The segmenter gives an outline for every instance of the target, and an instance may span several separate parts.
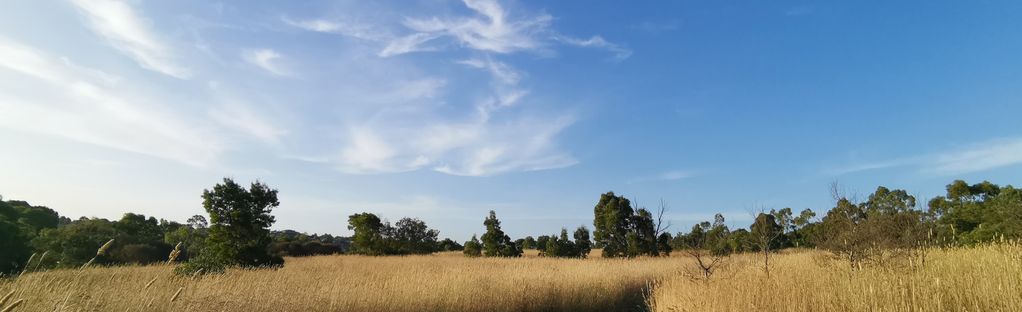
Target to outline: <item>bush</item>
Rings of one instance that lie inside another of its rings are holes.
[[[221,274],[225,272],[228,265],[227,261],[220,259],[212,259],[212,257],[203,255],[192,259],[179,267],[175,268],[174,273],[181,276],[188,276],[212,274]]]

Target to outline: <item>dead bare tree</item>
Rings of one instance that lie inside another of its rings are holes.
[[[718,268],[729,258],[731,251],[726,245],[726,240],[730,233],[721,214],[717,214],[713,223],[705,222],[695,225],[690,233],[685,235],[684,240],[686,246],[684,252],[689,256],[694,259],[702,279],[709,280]]]
[[[662,233],[665,233],[671,226],[669,219],[665,225],[664,222],[664,216],[667,210],[667,205],[665,201],[661,198],[659,202],[658,210],[655,225],[654,239],[658,239]],[[654,250],[656,254],[660,254],[661,252],[659,244],[654,244]]]
[[[761,212],[755,217],[755,221],[750,228],[750,237],[752,241],[759,249],[763,256],[764,264],[764,271],[769,277],[769,261],[771,249],[775,243],[784,233],[784,229],[778,222],[778,218],[785,218],[785,211],[787,211],[787,217],[790,218],[790,209],[783,210],[779,213],[771,209],[770,213]],[[784,220],[780,223],[786,223]]]

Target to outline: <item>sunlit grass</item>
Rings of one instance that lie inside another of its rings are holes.
[[[1022,248],[1014,243],[971,248],[935,249],[928,252],[924,263],[917,259],[896,268],[871,266],[853,272],[847,262],[833,260],[821,252],[805,251],[787,253],[773,257],[769,277],[763,272],[760,258],[752,254],[735,257],[736,264],[724,269],[720,277],[705,281],[678,276],[658,282],[650,301],[655,311],[1022,311]]]
[[[175,277],[167,265],[108,267],[29,273],[19,279],[0,280],[0,295],[14,290],[13,298],[24,301],[17,311],[346,311],[641,311],[651,308],[656,311],[1022,311],[1022,247],[1011,244],[929,251],[925,264],[913,263],[917,268],[888,269],[871,267],[852,272],[847,264],[827,257],[823,251],[786,251],[773,257],[770,277],[763,274],[759,254],[734,255],[708,282],[691,275],[692,261],[686,257],[623,259],[557,259],[537,257],[533,251],[518,259],[465,258],[459,253],[395,257],[323,256],[289,259],[285,267],[277,270],[230,270],[225,274],[197,278]]]

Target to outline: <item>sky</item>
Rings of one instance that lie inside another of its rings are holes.
[[[537,236],[592,223],[592,210],[602,192],[613,191],[649,209],[664,201],[673,233],[722,212],[731,226],[747,227],[757,211],[786,207],[824,211],[834,204],[828,189],[835,181],[848,193],[865,197],[879,185],[906,190],[922,199],[943,194],[944,186],[956,179],[1018,185],[1022,163],[1022,1],[677,1],[649,2],[442,0],[378,1],[206,1],[13,0],[0,6],[0,195],[54,208],[62,215],[112,218],[131,211],[179,221],[203,212],[200,194],[227,176],[245,184],[258,179],[280,191],[275,228],[348,236],[347,215],[370,211],[394,222],[403,217],[419,217],[445,237],[463,240],[485,231],[481,221],[493,209],[511,237]]]

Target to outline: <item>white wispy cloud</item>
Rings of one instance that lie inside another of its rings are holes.
[[[281,18],[286,24],[310,31],[326,33],[333,33],[360,39],[375,41],[381,41],[393,38],[392,35],[376,26],[371,24],[322,19],[294,20],[285,16]]]
[[[849,165],[833,167],[824,169],[823,172],[830,175],[839,175],[864,171],[898,167],[909,165],[922,162],[922,160],[918,157],[912,157],[908,158],[903,158],[869,162],[857,163]]]
[[[492,124],[486,120],[448,121],[429,119],[422,123],[403,127],[387,127],[369,124],[350,129],[347,142],[336,162],[341,171],[355,174],[398,172],[427,169],[455,175],[476,176],[485,176],[514,171],[527,171],[560,168],[578,163],[571,155],[560,150],[554,139],[565,128],[573,123],[573,119],[567,117],[556,120],[520,120],[512,124]]]
[[[543,53],[549,53],[552,45],[559,43],[576,46],[604,49],[614,54],[614,58],[620,60],[628,58],[632,53],[629,49],[608,41],[600,36],[593,36],[587,39],[580,39],[560,34],[551,28],[553,17],[547,14],[512,14],[496,0],[463,0],[463,4],[472,11],[475,15],[452,17],[406,17],[401,23],[410,33],[399,35],[394,34],[381,25],[353,22],[353,18],[335,18],[331,19],[317,18],[299,20],[283,17],[284,23],[294,27],[316,32],[333,33],[379,43],[382,47],[377,55],[386,58],[414,52],[438,51],[453,47],[461,47],[482,52],[502,54],[524,51]],[[448,39],[451,41],[437,42],[441,39]]]
[[[660,180],[664,180],[671,181],[683,179],[688,178],[693,176],[693,173],[687,171],[675,170],[664,172],[658,176]]]
[[[676,181],[693,177],[696,174],[692,171],[684,170],[668,170],[657,174],[643,176],[635,178],[628,180],[628,184],[640,183],[642,182],[665,181]]]
[[[606,49],[614,54],[614,58],[618,60],[623,60],[628,58],[632,55],[632,51],[613,43],[609,42],[600,36],[594,36],[587,39],[582,39],[560,36],[562,37],[557,37],[558,40],[571,45],[582,47],[590,47]]]
[[[946,151],[880,161],[861,163],[840,167],[825,169],[824,174],[837,175],[872,170],[905,167],[912,167],[922,173],[942,175],[956,175],[977,172],[1014,165],[1022,164],[1022,138],[998,138],[978,142],[964,146],[950,147]]]
[[[477,16],[446,19],[435,17],[423,19],[417,18],[408,18],[403,25],[417,33],[404,37],[429,38],[425,40],[417,40],[420,44],[442,35],[454,38],[459,42],[469,48],[477,50],[499,53],[507,53],[524,50],[535,49],[543,45],[539,36],[550,32],[548,28],[552,19],[551,15],[541,14],[515,19],[509,17],[507,12],[497,1],[489,0],[463,0],[466,6],[475,12]]]
[[[263,69],[275,75],[282,76],[288,76],[291,74],[286,70],[284,69],[276,62],[282,58],[282,55],[271,49],[256,49],[252,50],[247,50],[242,53],[242,56],[245,61]]]
[[[436,51],[437,48],[422,46],[425,43],[440,36],[437,35],[426,33],[417,33],[392,40],[377,54],[381,57],[388,57],[413,52],[432,51]]]
[[[276,76],[292,76],[303,61],[320,62],[325,70],[304,72],[310,86],[295,86],[311,95],[264,95],[257,92],[233,94],[212,88],[197,79],[169,86],[167,92],[193,92],[200,97],[180,108],[147,91],[123,89],[117,68],[92,71],[66,60],[64,64],[9,62],[8,67],[31,66],[36,76],[58,75],[60,84],[85,80],[92,91],[124,105],[121,111],[105,113],[95,121],[110,126],[129,127],[126,113],[150,117],[138,132],[100,133],[74,139],[198,165],[213,162],[225,150],[252,148],[250,141],[270,146],[280,157],[328,166],[347,173],[366,174],[427,170],[456,175],[476,176],[567,167],[579,162],[557,142],[560,134],[577,121],[572,113],[556,111],[531,98],[527,87],[528,74],[500,56],[516,52],[544,53],[558,46],[578,46],[609,50],[618,55],[626,50],[596,35],[588,39],[566,39],[552,28],[552,15],[512,11],[492,0],[464,0],[470,15],[412,17],[394,16],[391,20],[361,17],[347,9],[344,17],[293,18],[282,14],[276,22],[305,31],[333,34],[360,39],[341,41],[333,62],[282,52],[266,42],[246,42],[240,47],[214,41],[176,42],[162,40],[151,22],[128,3],[97,0],[72,0],[86,24],[109,44],[145,68],[179,78],[189,78],[192,69],[218,81],[248,88],[277,87],[235,72],[233,57]],[[436,63],[423,64],[421,60],[393,56],[424,51],[453,54],[442,59],[463,59],[446,65],[484,71],[490,79],[479,82],[459,75],[463,68],[439,69]],[[261,31],[241,25],[216,31]],[[292,111],[295,122],[282,122],[280,114]],[[54,115],[69,114],[73,109],[60,106]],[[48,131],[69,137],[70,129]],[[62,78],[67,71],[75,71],[73,79]],[[24,105],[18,105],[19,114],[29,114]],[[140,143],[150,136],[153,146]],[[152,134],[146,129],[168,128]],[[170,47],[193,48],[174,52]],[[193,38],[204,38],[199,28]],[[178,65],[186,59],[191,69]]]
[[[958,150],[938,154],[933,157],[931,170],[936,173],[949,175],[976,172],[1014,165],[1022,164],[1022,138],[1006,138],[1004,139],[995,139],[968,146]]]
[[[148,24],[127,2],[112,0],[72,0],[72,2],[86,18],[91,29],[97,34],[105,39],[111,46],[134,59],[141,67],[177,78],[184,79],[192,75],[188,69],[175,63],[171,50],[153,34]]]
[[[228,129],[232,129],[252,137],[269,144],[279,144],[282,137],[287,134],[287,131],[270,121],[262,114],[257,113],[253,107],[234,99],[229,99],[216,106],[209,109],[208,114],[213,121]]]
[[[474,68],[487,70],[498,82],[508,85],[517,85],[521,78],[521,73],[505,63],[497,61],[488,58],[486,59],[469,59],[458,61],[457,63],[469,66]]]
[[[16,85],[0,86],[0,126],[16,130],[59,136],[73,140],[196,165],[205,165],[214,160],[223,149],[222,144],[200,125],[183,122],[183,117],[169,110],[166,105],[130,93],[121,86],[103,86],[109,82],[102,77],[97,77],[98,70],[76,65],[59,57],[55,57],[18,42],[0,38],[0,78],[29,77]]]

